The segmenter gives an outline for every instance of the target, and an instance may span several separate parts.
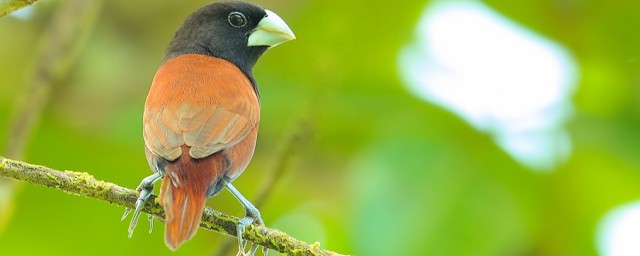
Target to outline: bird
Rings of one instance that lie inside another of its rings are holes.
[[[187,17],[175,33],[167,48],[165,55],[154,77],[144,106],[143,121],[143,135],[146,157],[153,174],[144,178],[136,189],[139,193],[128,229],[131,238],[143,206],[153,193],[155,182],[162,181],[158,201],[165,211],[165,244],[173,251],[195,235],[203,213],[206,200],[218,194],[225,188],[240,202],[246,213],[238,222],[236,229],[240,253],[245,255],[246,243],[242,237],[246,227],[252,224],[265,226],[258,209],[233,186],[232,182],[242,174],[254,154],[260,117],[260,95],[252,68],[265,51],[282,43],[295,39],[295,35],[283,19],[273,12],[252,3],[235,1],[210,3],[198,9]],[[249,254],[254,254],[259,246],[254,243],[249,250]],[[132,209],[127,208],[122,219],[126,218]]]

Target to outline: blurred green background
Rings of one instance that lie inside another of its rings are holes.
[[[398,75],[397,54],[414,36],[414,28],[427,1],[262,1],[256,2],[282,16],[299,38],[268,51],[253,70],[261,88],[262,118],[257,151],[250,166],[234,184],[250,199],[255,198],[270,175],[276,179],[260,209],[267,224],[308,242],[319,241],[324,249],[359,255],[597,255],[595,243],[598,222],[612,208],[639,199],[640,169],[640,1],[527,0],[523,1],[492,0],[484,2],[516,22],[566,47],[577,60],[581,75],[573,101],[576,112],[567,126],[574,144],[570,158],[551,172],[539,173],[523,167],[495,145],[490,136],[476,130],[451,112],[420,100],[406,90]],[[150,83],[172,35],[186,15],[210,1],[135,1],[111,0],[97,5],[95,14],[87,18],[86,36],[70,50],[69,64],[63,63],[41,117],[28,142],[23,160],[63,170],[87,171],[97,178],[133,188],[150,172],[144,156],[141,128],[142,108]],[[163,243],[163,226],[157,222],[153,234],[147,234],[148,223],[142,219],[132,239],[127,238],[127,222],[119,221],[124,208],[25,183],[19,189],[9,207],[13,213],[0,222],[0,255],[217,255],[224,243],[235,242],[234,238],[203,230],[174,254]],[[41,59],[56,43],[42,40],[57,11],[73,1],[41,0],[26,19],[8,15],[0,20],[0,145],[7,144],[16,98],[24,91]],[[207,203],[215,209],[240,217],[243,208],[225,191]]]

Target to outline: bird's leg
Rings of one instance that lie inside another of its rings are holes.
[[[239,246],[240,252],[245,255],[246,241],[244,241],[242,236],[247,226],[254,224],[264,226],[264,223],[261,217],[259,210],[240,193],[227,179],[223,178],[223,182],[226,187],[242,205],[246,213],[244,217],[238,221],[237,228],[237,235]],[[251,247],[248,255],[254,255],[258,248],[258,244],[254,243]],[[266,256],[268,253],[268,248],[263,247],[263,252]]]
[[[131,237],[135,228],[137,224],[138,219],[141,213],[141,210],[144,205],[146,201],[153,193],[154,183],[163,178],[163,174],[160,172],[156,172],[151,175],[143,179],[140,184],[136,189],[140,194],[136,202],[135,207],[134,213],[130,222],[128,230],[128,234],[129,238]],[[131,211],[131,208],[126,208],[124,214],[121,219],[124,220]],[[150,221],[153,221],[153,218],[149,218]],[[151,229],[153,223],[150,224]]]

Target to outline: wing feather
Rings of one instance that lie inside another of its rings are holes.
[[[145,105],[143,135],[147,148],[153,153],[171,161],[177,159],[182,153],[181,146],[186,145],[190,147],[189,155],[197,159],[205,157],[238,144],[257,126],[259,119],[259,101],[249,80],[237,67],[226,61],[205,56],[189,55],[171,60],[165,63],[158,72],[155,77]],[[217,70],[216,75],[211,75],[211,70]],[[185,69],[185,65],[191,65],[189,69]]]

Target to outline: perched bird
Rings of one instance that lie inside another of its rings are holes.
[[[246,245],[241,236],[249,224],[264,225],[259,212],[231,183],[244,171],[252,157],[255,148],[260,112],[259,92],[252,70],[259,57],[268,49],[284,42],[295,39],[293,32],[279,16],[254,4],[234,1],[213,3],[200,8],[187,17],[175,34],[168,47],[165,57],[154,78],[144,107],[143,132],[147,160],[154,173],[143,179],[137,189],[140,193],[129,228],[129,237],[133,233],[143,205],[153,192],[154,183],[162,179],[159,200],[166,213],[165,242],[170,249],[175,250],[197,232],[206,200],[226,188],[240,201],[247,214],[238,224],[237,235],[240,249],[244,255]],[[251,255],[257,250],[257,245],[253,245],[250,250]],[[124,219],[132,209],[126,209]]]

